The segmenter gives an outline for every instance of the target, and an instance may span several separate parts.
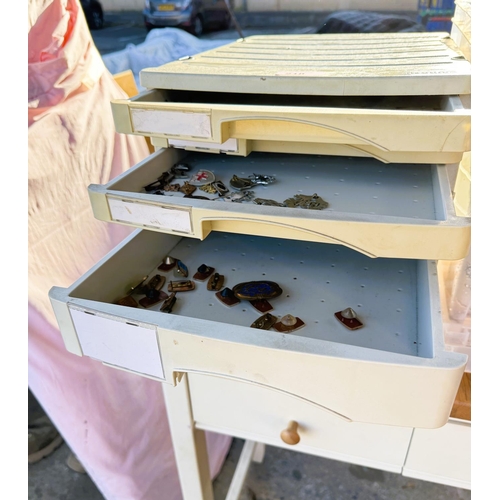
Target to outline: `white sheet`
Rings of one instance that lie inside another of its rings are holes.
[[[144,137],[115,133],[110,104],[111,99],[127,97],[105,67],[94,45],[78,0],[33,0],[29,2],[28,32],[28,279],[28,381],[32,391],[107,500],[181,500],[181,494],[165,407],[160,383],[143,377],[108,367],[87,357],[78,357],[66,351],[48,297],[51,286],[67,287],[105,255],[130,231],[129,227],[101,222],[94,218],[86,189],[90,183],[103,184],[148,156],[149,152]],[[207,438],[212,477],[217,474],[225,458],[231,441],[230,437],[208,433]]]

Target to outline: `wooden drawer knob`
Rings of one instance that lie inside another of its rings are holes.
[[[298,423],[294,421],[290,421],[286,429],[281,432],[280,436],[283,442],[290,445],[295,445],[299,443],[300,437],[297,431],[298,427]]]

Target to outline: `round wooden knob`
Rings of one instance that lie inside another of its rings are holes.
[[[300,437],[297,431],[298,427],[298,423],[294,421],[290,421],[286,429],[281,432],[280,436],[283,442],[290,445],[295,445],[299,443]]]

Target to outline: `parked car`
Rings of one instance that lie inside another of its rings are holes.
[[[98,0],[80,0],[87,22],[90,29],[102,29],[104,25],[104,14],[102,6]]]
[[[408,16],[389,13],[381,13],[368,11],[348,10],[341,10],[333,13],[326,17],[319,27],[314,31],[317,33],[375,33],[398,32],[421,32],[425,31],[425,27],[416,20]]]
[[[231,18],[225,0],[145,0],[143,13],[144,17],[145,26],[148,31],[154,28],[172,27],[176,27],[184,29],[197,36],[210,29],[226,29],[230,26]]]

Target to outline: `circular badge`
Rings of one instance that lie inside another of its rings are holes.
[[[206,170],[200,170],[191,176],[189,183],[195,186],[202,186],[214,182],[216,178],[213,172]]]

